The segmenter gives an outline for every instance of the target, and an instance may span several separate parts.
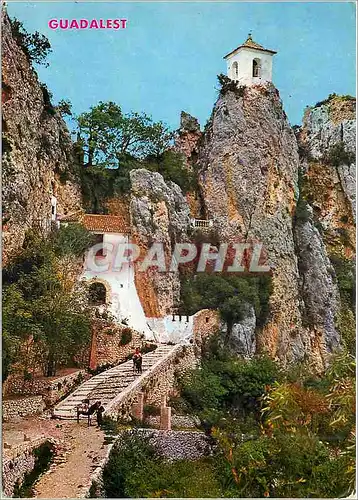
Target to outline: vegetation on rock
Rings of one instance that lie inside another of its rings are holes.
[[[219,91],[220,95],[224,95],[225,93],[229,91],[234,92],[237,97],[244,97],[245,93],[245,86],[238,86],[238,83],[227,76],[223,74],[220,74],[217,76],[220,87]]]
[[[49,65],[46,59],[50,52],[52,51],[50,43],[46,36],[41,34],[37,30],[35,33],[31,34],[26,31],[22,23],[16,18],[10,19],[12,34],[14,38],[23,50],[27,57],[30,63],[35,63],[47,66]]]
[[[325,162],[337,168],[342,165],[349,165],[355,162],[355,154],[346,150],[345,144],[341,141],[331,146],[329,150],[325,156]]]
[[[104,202],[111,196],[121,196],[129,192],[130,188],[129,172],[136,168],[144,168],[161,173],[166,180],[170,180],[178,184],[184,191],[188,191],[195,183],[195,176],[185,168],[183,156],[171,149],[174,134],[168,127],[161,122],[155,122],[148,116],[142,113],[134,113],[124,114],[120,106],[112,102],[101,102],[96,106],[92,107],[89,112],[83,113],[77,117],[78,138],[76,148],[81,169],[82,187],[85,202],[89,210],[96,213],[105,212]]]
[[[258,326],[264,325],[268,312],[268,302],[271,291],[271,276],[245,277],[230,275],[202,273],[196,275],[182,278],[181,289],[181,307],[182,313],[191,315],[202,309],[218,309],[223,319],[227,323],[229,331],[233,324],[238,322],[245,318],[250,305],[254,306]]]

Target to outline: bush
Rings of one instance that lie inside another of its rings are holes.
[[[160,458],[147,438],[134,431],[123,433],[118,444],[113,447],[103,473],[103,480],[106,498],[121,498],[172,497],[176,498],[221,497],[221,491],[218,480],[216,479],[212,461],[208,459],[203,459],[195,461],[185,460],[177,460],[173,462],[169,462]]]
[[[258,357],[247,361],[223,355],[219,351],[218,355],[209,353],[203,356],[202,368],[189,372],[180,380],[181,396],[186,402],[193,413],[198,413],[202,421],[216,420],[222,416],[215,411],[223,413],[229,412],[233,415],[247,415],[253,412],[257,415],[260,407],[260,402],[268,387],[274,383],[280,375],[277,365],[267,357]],[[209,416],[208,411],[212,413]]]
[[[42,91],[44,103],[44,111],[48,113],[49,115],[53,116],[56,114],[56,110],[53,104],[52,103],[52,94],[48,89],[46,85],[42,83],[41,82],[40,87]]]
[[[133,334],[132,335],[132,330],[129,328],[124,328],[121,333],[120,345],[125,345],[129,344],[132,340]]]
[[[331,146],[328,152],[325,156],[324,160],[329,164],[337,168],[342,165],[351,165],[355,160],[355,154],[346,150],[345,145],[343,141]]]
[[[60,256],[72,255],[77,257],[82,255],[94,244],[95,240],[94,235],[87,230],[83,225],[76,223],[72,223],[66,226],[62,226],[56,231],[52,232],[52,242],[53,248],[57,255]]]
[[[199,273],[198,275],[186,277],[182,275],[181,284],[181,308],[182,314],[194,314],[201,309],[218,309],[222,317],[227,324],[229,331],[233,323],[240,321],[246,316],[249,304],[254,307],[258,326],[262,326],[265,322],[269,311],[269,298],[272,289],[271,276],[255,276],[251,277],[229,276],[206,273]]]
[[[234,92],[237,97],[244,97],[246,87],[244,86],[238,86],[237,82],[231,79],[227,76],[223,74],[220,74],[217,76],[220,87],[219,91],[220,95],[223,95],[229,91]]]
[[[151,405],[147,404],[149,405],[144,405],[144,412],[145,416],[156,416],[160,415],[160,408],[154,405]]]
[[[185,157],[180,153],[170,150],[163,152],[159,157],[147,157],[143,162],[142,167],[150,170],[159,172],[163,176],[166,181],[171,181],[179,185],[183,192],[194,191],[198,190],[197,177],[194,171],[190,171],[188,167],[185,164]]]
[[[60,115],[65,115],[72,116],[72,105],[70,101],[68,100],[62,99],[62,101],[61,99],[56,107],[58,112],[62,114]]]
[[[336,255],[330,255],[330,260],[335,270],[336,275],[338,283],[339,290],[342,301],[355,312],[355,296],[356,292],[355,277],[355,261]]]
[[[346,495],[350,488],[346,472],[347,459],[343,456],[331,457],[329,448],[314,436],[299,432],[295,434],[279,434],[272,438],[265,436],[253,440],[249,440],[236,447],[233,443],[227,444],[225,436],[218,436],[221,450],[221,481],[226,487],[225,496],[248,497],[304,498],[319,497],[338,498]]]
[[[311,217],[308,209],[308,205],[305,199],[303,199],[301,195],[298,200],[296,205],[295,216],[295,220],[304,223],[309,221]]]

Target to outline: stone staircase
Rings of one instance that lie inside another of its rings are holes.
[[[109,403],[125,389],[138,380],[140,375],[133,373],[133,361],[129,361],[105,371],[91,378],[80,386],[65,399],[56,405],[53,413],[55,417],[63,419],[76,419],[76,407],[80,404],[83,399],[89,399],[91,404],[100,399],[105,409]],[[159,345],[156,350],[144,355],[142,367],[143,375],[155,364],[168,355],[171,351],[177,347],[172,345]]]

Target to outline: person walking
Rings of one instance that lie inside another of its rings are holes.
[[[138,373],[142,373],[142,355],[139,349],[140,348],[136,348],[135,352],[132,359],[133,359],[133,366],[134,370]]]
[[[105,410],[105,409],[102,404],[101,401],[99,401],[96,415],[97,419],[97,423],[98,427],[101,427],[103,423],[103,414]]]

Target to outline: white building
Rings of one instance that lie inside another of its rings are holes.
[[[133,262],[128,262],[117,265],[117,255],[123,255],[118,249],[127,247],[131,243],[130,228],[120,216],[87,214],[78,212],[58,218],[63,226],[76,222],[81,223],[88,230],[95,235],[96,243],[86,254],[84,268],[80,278],[88,283],[90,303],[102,313],[108,311],[116,322],[125,324],[142,334],[146,340],[152,340],[162,342],[188,343],[193,333],[193,316],[186,316],[170,315],[159,318],[146,317],[135,283],[135,267]]]
[[[266,49],[252,40],[251,34],[249,34],[247,40],[241,45],[232,51],[224,57],[227,63],[227,76],[241,85],[249,85],[265,83],[272,81],[272,71],[273,55],[277,53],[272,50]]]

